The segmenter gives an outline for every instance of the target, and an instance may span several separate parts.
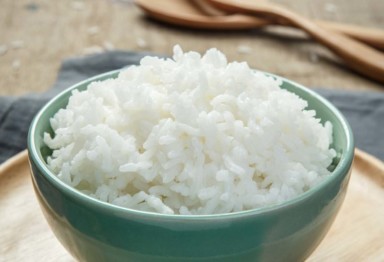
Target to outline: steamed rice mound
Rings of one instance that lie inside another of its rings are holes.
[[[173,59],[146,57],[142,59],[139,66],[131,66],[120,73],[118,78],[91,83],[85,92],[74,90],[66,108],[59,110],[50,122],[55,135],[44,134],[44,142],[54,151],[48,159],[48,166],[62,181],[95,198],[123,207],[152,212],[189,215],[226,213],[252,209],[286,201],[310,189],[332,173],[327,169],[336,153],[330,146],[332,139],[332,127],[330,123],[321,124],[312,110],[305,110],[307,103],[294,94],[280,88],[281,81],[250,69],[247,63],[227,62],[226,57],[216,49],[210,49],[202,56],[195,52],[184,53],[177,45],[174,49]]]

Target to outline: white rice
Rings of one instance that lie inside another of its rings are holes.
[[[139,210],[171,214],[186,214],[190,215],[226,213],[252,209],[288,200],[306,191],[331,174],[327,169],[336,153],[330,146],[332,139],[332,127],[330,123],[321,124],[312,110],[305,110],[307,103],[294,94],[280,88],[281,81],[250,69],[246,63],[228,62],[224,54],[215,49],[209,49],[203,57],[195,52],[184,53],[178,45],[174,49],[173,59],[150,57],[143,58],[139,66],[132,66],[121,72],[117,78],[91,83],[86,91],[74,91],[65,110],[61,109],[51,120],[51,125],[55,133],[53,137],[46,133],[43,140],[54,151],[47,164],[62,181],[95,198],[117,205]]]

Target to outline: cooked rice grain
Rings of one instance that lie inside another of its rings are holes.
[[[215,49],[210,49],[202,56],[195,52],[184,53],[178,45],[174,49],[173,59],[150,57],[143,58],[139,66],[132,66],[122,71],[117,78],[91,83],[85,91],[73,91],[66,108],[59,110],[51,120],[54,136],[45,133],[44,141],[54,152],[48,159],[48,166],[66,183],[97,199],[121,206],[151,212],[192,215],[225,213],[251,209],[282,202],[301,194],[317,184],[331,173],[327,169],[336,153],[330,146],[332,139],[332,127],[330,123],[321,124],[314,111],[306,110],[307,103],[296,95],[280,88],[281,80],[251,70],[247,63],[227,62],[225,55]]]

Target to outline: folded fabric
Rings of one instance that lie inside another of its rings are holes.
[[[25,149],[27,145],[27,137],[29,126],[34,116],[38,111],[47,101],[60,92],[75,83],[98,74],[118,69],[126,66],[138,64],[141,58],[149,53],[138,53],[122,51],[113,51],[84,57],[72,58],[64,61],[59,72],[57,81],[51,89],[44,93],[40,94],[30,94],[18,97],[0,97],[0,163],[17,153]],[[384,93],[376,92],[354,92],[316,88],[315,90],[334,104],[345,116],[349,122],[353,130],[356,144],[357,147],[373,155],[384,161],[384,139],[382,138],[384,127]]]

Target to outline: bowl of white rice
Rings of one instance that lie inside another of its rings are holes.
[[[67,250],[79,261],[301,261],[308,257],[324,237],[333,221],[344,199],[351,170],[354,148],[352,132],[346,120],[333,105],[316,93],[298,84],[278,76],[251,69],[246,62],[228,62],[224,54],[214,48],[201,55],[195,52],[184,52],[176,45],[173,58],[144,57],[138,65],[107,73],[88,79],[69,88],[51,100],[36,116],[31,125],[28,140],[29,157],[34,188],[44,214],[54,233]]]

